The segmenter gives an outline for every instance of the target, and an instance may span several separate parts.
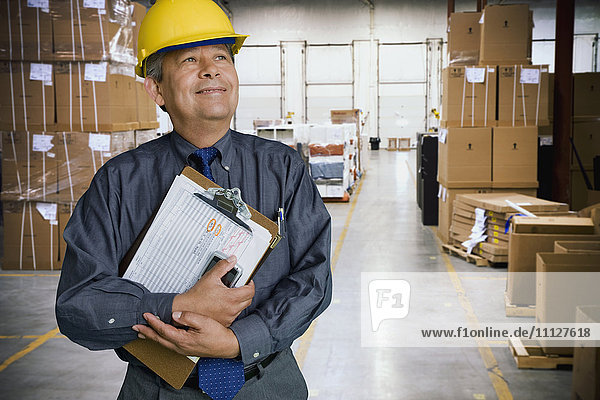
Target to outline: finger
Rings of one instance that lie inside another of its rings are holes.
[[[227,273],[236,265],[237,261],[237,257],[233,255],[232,255],[227,258],[227,259],[219,261],[209,272],[214,274],[221,278]]]
[[[161,336],[171,341],[172,342],[176,343],[182,340],[182,330],[178,329],[171,325],[167,324],[163,322],[151,313],[144,313],[143,315],[146,320],[152,329]]]
[[[138,336],[140,339],[151,340],[156,342],[169,349],[181,354],[186,354],[183,350],[178,344],[174,343],[167,339],[159,335],[155,330],[148,326],[144,325],[138,325]]]
[[[246,285],[235,288],[230,288],[228,292],[231,296],[232,295],[231,299],[238,301],[245,301],[253,298],[255,293],[255,289],[254,286],[253,286]]]
[[[182,312],[174,312],[172,315],[172,319],[176,322],[183,325],[194,329],[199,330],[205,325],[209,322],[210,318],[200,314],[188,311],[184,311]]]

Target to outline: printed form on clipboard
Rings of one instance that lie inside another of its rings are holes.
[[[185,167],[181,174],[175,178],[168,192],[155,215],[150,219],[119,266],[119,272],[122,277],[142,284],[152,293],[181,293],[192,287],[202,275],[215,253],[220,253],[226,256],[235,255],[241,272],[234,286],[241,286],[249,282],[281,238],[278,225],[242,202],[238,189],[223,189],[190,167]],[[181,355],[153,341],[137,339],[122,346],[173,387],[180,389],[196,365],[198,357]]]
[[[248,282],[272,240],[272,234],[265,228],[240,212],[222,201],[215,201],[215,190],[206,189],[186,176],[182,174],[176,177],[160,207],[158,212],[123,277],[142,284],[151,292],[170,293],[181,293],[192,287],[198,280],[215,252],[221,253],[227,256],[235,255],[242,273],[234,286],[242,286]]]

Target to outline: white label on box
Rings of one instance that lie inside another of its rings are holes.
[[[49,0],[27,0],[27,6],[29,7],[36,8],[49,9]]]
[[[109,152],[105,152],[101,155],[104,157],[108,157],[109,158],[113,155]]]
[[[107,62],[102,62],[97,64],[87,63],[85,65],[85,69],[84,80],[88,81],[106,82],[107,68]]]
[[[111,136],[106,134],[93,134],[89,133],[89,140],[88,145],[93,151],[97,151],[104,152],[110,151],[110,146]]]
[[[53,148],[54,145],[52,143],[53,136],[49,135],[33,134],[33,139],[32,150],[38,152],[44,152],[48,151]]]
[[[489,73],[493,73],[495,72],[495,68],[493,67],[488,67],[488,71]]]
[[[439,187],[437,197],[440,198],[441,198],[442,188],[443,188],[441,184],[439,184]]]
[[[486,69],[484,68],[467,68],[469,67],[465,68],[467,81],[470,83],[484,83],[485,81],[485,73]]]
[[[45,220],[51,220],[49,221],[57,220],[57,204],[55,203],[36,203],[36,209],[42,216]]]
[[[106,9],[99,9],[98,12],[99,15],[105,15],[106,13]]]
[[[46,155],[50,158],[55,158],[56,156],[56,154],[52,152],[48,152]]]
[[[440,129],[439,135],[438,137],[438,141],[443,144],[447,142],[446,141],[447,133],[448,133],[447,129]]]
[[[52,85],[52,64],[31,63],[30,70],[30,80],[43,81],[46,85],[46,82],[50,82]]]
[[[56,220],[51,220],[50,223],[50,225],[56,225],[56,226],[58,225],[58,221]]]
[[[52,86],[53,84],[53,82],[51,81],[45,81],[43,82],[44,86]]]
[[[83,3],[83,7],[86,8],[90,8],[105,9],[105,0],[84,0]]]
[[[447,190],[444,186],[442,195],[443,197],[443,201],[446,202],[447,198]]]
[[[522,84],[539,84],[540,80],[540,71],[537,69],[522,69],[521,71],[520,82]]]

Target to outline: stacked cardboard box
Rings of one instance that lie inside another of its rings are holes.
[[[134,130],[140,126],[140,120],[147,122],[144,127],[157,127],[155,108],[139,95],[140,86],[135,81],[133,71],[134,61],[132,43],[132,9],[128,0],[59,0],[41,1],[7,0],[0,10],[0,85],[5,95],[0,98],[0,125],[3,146],[2,161],[3,173],[2,196],[6,231],[16,234],[5,235],[3,269],[59,269],[66,246],[62,240],[62,233],[75,203],[88,187],[95,172],[111,157],[134,147]]]
[[[493,193],[489,194],[464,194],[458,195],[454,203],[450,234],[451,238],[457,242],[464,243],[466,248],[494,263],[508,263],[508,250],[509,238],[508,231],[509,221],[519,212],[509,206],[507,201],[522,205],[527,210],[535,211],[536,215],[569,215],[568,206],[564,204],[551,202],[533,197],[515,193]]]
[[[548,66],[530,66],[532,15],[527,5],[489,5],[480,13],[455,13],[451,15],[448,40],[449,67],[443,70],[442,118],[439,139],[438,179],[440,183],[440,218],[438,235],[444,243],[457,244],[463,236],[456,234],[452,238],[451,229],[454,197],[459,194],[492,193],[508,193],[513,192],[535,196],[538,185],[537,170],[538,125],[548,124]],[[501,257],[489,257],[497,260],[507,256],[504,252]],[[480,249],[486,256],[490,253]]]
[[[600,345],[599,341],[582,341],[575,342],[573,362],[572,399],[577,400],[591,400],[600,398]],[[600,306],[577,306],[575,321],[579,324],[596,324],[600,323]]]
[[[363,161],[363,154],[365,150],[366,140],[361,139],[361,127],[360,116],[361,112],[360,109],[352,109],[348,110],[330,110],[330,115],[332,124],[354,124],[355,128],[353,133],[349,133],[348,143],[349,149],[349,155],[351,163],[350,168],[354,170],[353,177],[356,181],[362,174],[364,168]],[[398,148],[400,147],[400,138],[397,142]]]
[[[536,253],[553,252],[555,241],[600,241],[600,235],[595,234],[594,223],[590,218],[558,217],[540,217],[536,218],[517,216],[512,220],[509,238],[509,258],[507,284],[507,296],[509,303],[517,305],[532,305],[536,304],[535,274],[536,270]]]

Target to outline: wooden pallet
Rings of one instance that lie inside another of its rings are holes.
[[[509,346],[516,364],[519,369],[556,369],[560,366],[573,366],[573,356],[566,356],[546,354],[539,345],[524,345],[520,338],[509,338]]]
[[[489,266],[489,262],[485,259],[479,256],[473,254],[469,254],[461,248],[455,245],[443,244],[442,248],[444,252],[461,258],[468,262],[475,264],[477,266]]]
[[[536,305],[521,305],[511,304],[506,293],[504,294],[505,301],[505,313],[507,317],[535,317]]]
[[[349,202],[350,200],[350,195],[346,192],[345,192],[343,197],[323,197],[322,200],[326,203],[332,203]]]

